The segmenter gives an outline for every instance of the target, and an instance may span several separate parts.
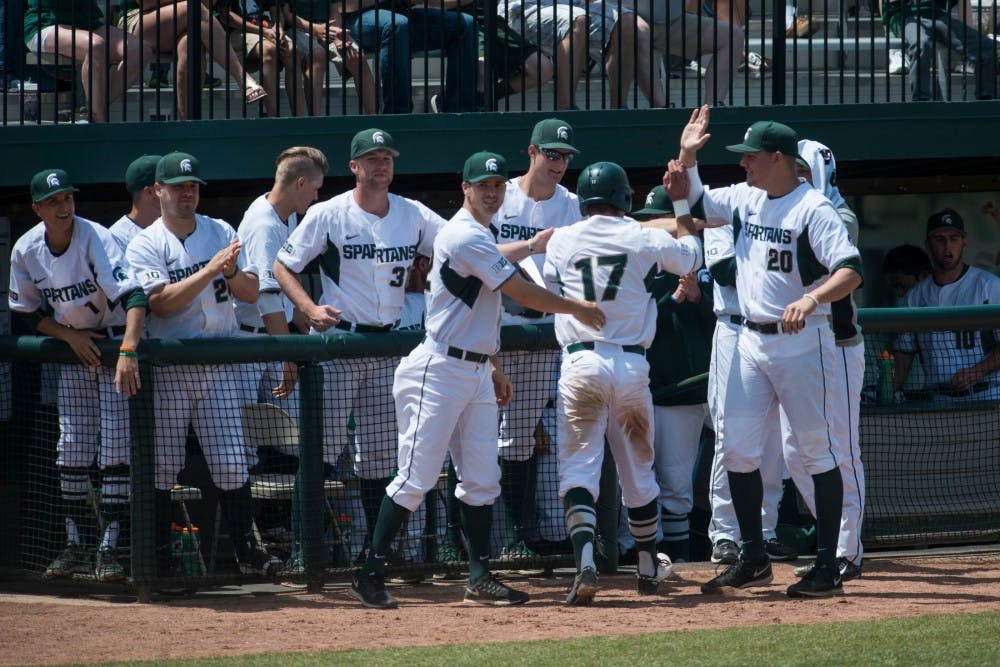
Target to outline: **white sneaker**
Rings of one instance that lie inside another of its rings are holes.
[[[889,60],[888,73],[891,75],[897,75],[905,73],[906,71],[903,54],[901,49],[891,49],[889,52]]]

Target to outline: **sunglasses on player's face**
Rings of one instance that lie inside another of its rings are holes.
[[[573,158],[574,154],[570,152],[564,152],[538,147],[539,151],[545,156],[547,160],[555,162],[560,160],[564,161],[568,164]]]

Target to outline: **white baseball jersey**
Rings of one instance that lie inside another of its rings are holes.
[[[46,244],[44,223],[38,223],[16,242],[12,251],[8,302],[12,311],[23,313],[32,313],[41,309],[51,315],[57,323],[79,330],[99,329],[126,324],[122,298],[139,287],[134,271],[130,268],[120,248],[108,230],[99,224],[75,215],[71,240],[68,249],[55,256]]]
[[[134,238],[127,248],[126,255],[147,295],[158,287],[179,282],[200,270],[221,250],[230,245],[237,234],[227,222],[197,214],[195,231],[182,241],[167,229],[162,220],[158,219]],[[220,275],[191,301],[169,316],[162,317],[151,312],[145,322],[150,338],[192,338],[237,336],[239,332],[233,308],[228,282]],[[245,260],[246,253],[241,252],[237,261],[239,268],[252,273],[257,273]]]
[[[446,221],[421,203],[389,193],[389,213],[383,218],[366,212],[356,204],[352,190],[311,207],[278,254],[277,259],[292,271],[300,274],[312,259],[319,258],[323,296],[319,305],[329,305],[341,311],[341,319],[352,323],[377,326],[395,324],[399,319],[404,300],[407,273],[418,253],[431,257],[435,236]]]
[[[430,289],[427,299],[426,329],[429,337],[438,343],[488,355],[496,354],[500,346],[500,286],[517,272],[513,264],[501,255],[488,229],[476,220],[470,212],[463,208],[458,211],[439,233],[434,248],[434,258],[429,279]]]
[[[895,347],[897,351],[920,354],[927,387],[948,384],[956,371],[970,367],[983,360],[992,350],[1000,339],[1000,330],[969,330],[961,331],[902,333],[896,339]],[[902,300],[905,307],[940,307],[988,304],[1000,304],[1000,278],[979,268],[968,266],[956,282],[946,285],[938,285],[930,275],[910,290]],[[1000,370],[981,379],[995,385],[1000,381]]]
[[[561,185],[557,185],[554,195],[547,200],[536,201],[526,196],[519,186],[520,177],[508,180],[504,201],[495,218],[493,225],[497,243],[501,244],[531,239],[537,233],[551,227],[560,228],[570,225],[583,219],[577,196]],[[544,262],[544,255],[531,255],[540,275]]]
[[[719,263],[725,261],[734,261],[735,251],[733,235],[731,229],[723,227],[705,228],[704,233],[705,266],[710,270]],[[718,280],[713,279],[713,311],[718,318],[727,319],[732,315],[741,315],[739,299],[735,285],[722,286]]]
[[[115,222],[109,229],[112,235],[118,243],[123,253],[132,239],[142,231],[142,227],[137,224],[127,215],[123,215],[120,219]]]
[[[286,222],[280,218],[265,194],[254,200],[245,212],[237,233],[243,244],[242,255],[246,255],[248,264],[257,268],[259,272],[259,293],[274,292],[280,294],[286,320],[291,321],[293,307],[291,303],[284,295],[273,273],[272,268],[278,253],[297,224],[297,213],[292,213]],[[238,324],[260,329],[264,326],[260,311],[257,304],[247,303],[234,298],[236,316]]]
[[[827,277],[843,264],[860,262],[858,250],[851,242],[842,219],[829,200],[805,182],[783,197],[770,198],[765,191],[743,183],[717,189],[704,188],[703,206],[707,220],[732,223],[726,227],[733,233],[738,270],[736,280],[743,317],[755,323],[779,322],[787,305],[801,298],[808,289],[825,281]],[[830,304],[819,304],[809,319],[818,322],[830,315]],[[764,220],[781,222],[766,226]]]
[[[400,330],[421,330],[425,328],[426,306],[426,294],[423,292],[406,292],[404,302],[403,308],[401,312],[398,328]]]
[[[836,161],[832,151],[822,143],[813,140],[803,139],[798,142],[799,155],[809,164],[813,181],[813,187],[826,196],[837,209],[847,206],[845,201],[839,190],[837,183]]]
[[[676,240],[663,230],[642,228],[638,222],[630,218],[597,215],[558,230],[553,235],[548,244],[544,268],[545,280],[558,284],[563,295],[571,299],[596,301],[606,316],[606,325],[599,331],[587,327],[571,316],[557,314],[555,320],[556,337],[562,346],[581,341],[598,341],[623,345],[640,345],[647,349],[655,334],[657,309],[649,293],[649,283],[658,272],[666,271],[680,275],[693,271],[701,266],[702,248],[698,237],[688,236]]]

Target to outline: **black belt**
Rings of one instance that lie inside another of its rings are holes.
[[[729,321],[733,324],[740,326],[744,325],[744,318],[740,315],[729,315]]]
[[[568,345],[565,349],[566,353],[568,354],[584,350],[595,350],[595,342],[589,341],[584,342],[579,342]],[[646,351],[641,345],[625,345],[620,347],[622,347],[623,351],[640,355],[645,357]]]
[[[774,322],[768,323],[758,323],[748,320],[744,320],[743,325],[749,329],[759,333],[771,335],[782,333],[779,324]]]
[[[396,324],[396,323],[378,326],[361,324],[355,324],[341,319],[335,326],[335,328],[345,331],[360,333],[372,333],[385,332],[391,330]]]
[[[935,393],[941,394],[950,397],[958,398],[965,397],[985,391],[989,388],[989,382],[977,382],[969,389],[958,389],[952,388],[946,385],[940,385],[934,388]]]
[[[486,354],[478,353],[451,346],[447,346],[447,356],[476,363],[483,363],[487,361],[490,355]]]
[[[240,330],[246,332],[259,334],[263,334],[267,333],[266,327],[255,327],[248,325],[244,324],[240,324],[239,327]]]

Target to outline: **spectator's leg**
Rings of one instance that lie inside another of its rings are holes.
[[[345,69],[349,72],[353,78],[355,87],[361,102],[362,111],[366,114],[373,115],[377,113],[377,103],[375,81],[371,68],[355,43],[341,51]]]
[[[353,38],[360,42],[365,51],[378,51],[383,102],[382,107],[383,113],[410,113],[412,109],[410,71],[410,28],[407,16],[386,10],[379,9],[365,11],[355,15],[348,27]]]
[[[175,85],[177,108],[177,117],[181,120],[185,120],[189,117],[187,113],[188,107],[188,98],[187,81],[190,70],[188,56],[188,36],[185,34],[179,37],[176,44]]]
[[[324,115],[324,106],[325,96],[323,87],[328,71],[329,54],[327,50],[318,46],[309,53],[308,61],[303,61],[303,73],[297,77],[295,95],[289,90],[289,99],[295,99],[295,106],[294,115],[301,116],[309,114],[316,116]],[[290,78],[286,73],[286,86],[291,85]]]
[[[259,77],[262,85],[268,94],[262,101],[264,105],[267,116],[273,118],[278,116],[278,99],[277,95],[278,85],[278,49],[275,43],[262,38],[258,41],[253,53],[247,53],[247,59],[256,58],[260,63],[260,72]],[[236,34],[236,39],[242,39],[242,35]]]
[[[994,99],[996,91],[996,53],[997,45],[995,41],[956,19],[952,18],[950,31],[951,49],[975,65],[977,99]]]
[[[635,73],[635,40],[636,26],[635,15],[630,12],[624,12],[611,30],[611,37],[606,48],[605,59],[605,70],[609,80],[611,108],[621,108],[627,106],[628,94],[633,82]]]
[[[640,17],[636,16],[636,47],[638,55],[636,70],[637,86],[652,108],[663,108],[668,106],[662,84],[659,53],[654,50],[652,26]],[[657,24],[656,29],[660,31],[667,31],[666,24]]]
[[[571,30],[556,47],[556,65],[557,109],[565,109],[575,107],[575,91],[586,64],[587,54],[587,17],[582,14],[574,17],[571,26]]]
[[[911,96],[911,100],[930,100],[932,96],[931,69],[934,56],[933,28],[934,20],[908,16],[904,16],[903,35],[904,43],[909,59],[908,77]]]
[[[720,20],[713,25],[710,21],[703,22],[701,37],[700,53],[714,52],[714,57],[705,74],[705,102],[712,105],[724,102],[730,94],[731,76],[737,69],[745,49],[745,38],[743,32],[735,26],[730,30],[730,24]],[[730,43],[730,33],[733,39]]]
[[[536,52],[525,60],[522,67],[522,72],[505,80],[498,89],[498,97],[502,91],[506,95],[519,93],[534,88],[551,80],[554,73],[554,63],[549,56]]]

